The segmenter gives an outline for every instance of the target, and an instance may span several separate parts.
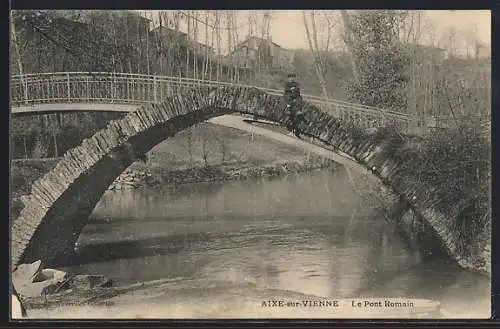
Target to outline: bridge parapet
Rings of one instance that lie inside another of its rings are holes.
[[[248,85],[175,77],[120,73],[94,72],[63,72],[59,73],[44,73],[13,76],[11,80],[11,103],[13,107],[27,106],[39,104],[74,103],[91,103],[126,104],[142,105],[161,102],[173,95],[183,93],[190,89],[202,87],[217,88],[232,87],[249,89],[256,88],[270,95],[282,95],[282,91]],[[317,106],[327,113],[345,121],[352,121],[363,128],[375,128],[390,125],[398,127],[403,133],[415,135],[422,132],[417,130],[418,120],[414,117],[406,114],[363,105],[309,95],[302,95],[306,101]]]

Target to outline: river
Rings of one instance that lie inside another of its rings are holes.
[[[109,304],[149,305],[146,311],[161,317],[232,317],[273,316],[280,313],[273,309],[266,309],[266,313],[255,312],[263,300],[279,298],[289,300],[323,298],[334,300],[354,298],[393,298],[398,299],[421,298],[441,302],[441,317],[475,316],[489,317],[490,279],[462,270],[449,261],[422,257],[422,252],[408,244],[395,227],[374,213],[351,185],[344,170],[327,169],[298,175],[252,181],[238,181],[133,190],[107,191],[95,209],[92,220],[79,239],[77,264],[66,269],[76,273],[102,274],[112,279],[117,286],[163,279],[161,288],[112,300]],[[280,315],[288,317],[314,311],[298,309]],[[329,310],[331,317],[343,316]],[[118,316],[116,312],[102,316]],[[136,317],[148,316],[136,312]],[[249,303],[258,307],[248,308]],[[96,317],[96,311],[88,311]]]

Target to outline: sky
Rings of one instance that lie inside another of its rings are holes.
[[[454,27],[458,29],[464,29],[470,26],[477,25],[478,37],[485,43],[490,44],[491,19],[489,11],[434,11],[424,11],[426,16],[435,24],[438,36],[448,27]],[[271,34],[274,41],[286,48],[303,48],[308,47],[307,37],[306,36],[301,11],[276,11],[271,26]]]
[[[475,30],[477,38],[484,44],[491,45],[491,20],[490,11],[486,10],[425,10],[421,11],[426,22],[431,22],[435,29],[436,38],[439,39],[448,28],[452,27],[459,31]],[[308,42],[303,21],[302,10],[271,10],[270,35],[273,41],[285,48],[293,49],[308,48]],[[237,15],[238,19],[235,26],[239,26],[238,33],[241,42],[248,33],[248,13],[251,11],[238,11]],[[338,17],[339,10],[318,10],[319,15],[323,12],[330,12]],[[158,13],[150,10],[146,15],[154,19]],[[227,35],[223,30],[222,41],[223,45],[226,45]],[[203,41],[204,35],[204,31],[200,30],[200,41]],[[337,22],[339,32],[341,28],[340,21]],[[181,30],[186,31],[186,26],[181,26]],[[317,30],[321,29],[320,25]],[[422,43],[426,43],[424,39]]]

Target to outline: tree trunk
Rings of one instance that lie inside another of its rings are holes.
[[[220,25],[220,16],[218,12],[216,10],[216,21],[215,25],[216,29],[216,33],[217,51],[217,76],[216,80],[220,82],[222,70],[221,67],[221,44],[220,40],[221,36]]]
[[[199,58],[198,49],[198,13],[197,10],[194,14],[193,25],[193,37],[194,41],[193,56],[193,76],[196,80],[198,77],[198,56]]]
[[[208,25],[208,21],[209,17],[208,16],[208,12],[205,12],[205,49],[204,64],[202,78],[204,81],[206,78],[206,76],[208,72],[208,56],[209,56],[208,52],[209,40]]]
[[[313,54],[315,63],[314,68],[315,66],[316,73],[321,85],[322,90],[324,98],[328,100],[328,95],[326,83],[324,79],[323,73],[319,64],[318,60],[318,56],[314,50],[310,32],[308,26],[306,16],[304,11],[303,14],[303,19],[310,50]]]
[[[163,66],[163,49],[162,44],[159,33],[158,35],[154,35],[157,52],[157,58],[159,66],[159,73],[160,75],[164,75]],[[159,13],[158,17],[159,21],[159,31],[162,31],[163,25],[163,17],[162,13]]]
[[[212,58],[209,58],[209,80],[212,80],[213,67],[213,62]],[[211,46],[213,47],[215,43],[215,35],[216,33],[215,24],[212,29],[211,42]]]
[[[186,52],[186,77],[188,77],[190,76],[189,72],[190,62],[190,51],[189,42],[191,31],[191,24],[190,11],[188,11],[188,16],[186,17],[187,21],[187,33]]]
[[[118,43],[116,29],[116,23],[113,19],[111,23],[112,25],[113,32],[114,46],[115,46],[114,53],[119,55],[119,60],[120,72],[124,72],[122,55],[119,54]],[[114,67],[113,70],[116,70],[116,67]]]
[[[139,19],[137,16],[135,20],[136,22],[137,29],[136,31],[137,35],[137,39],[136,41],[139,46],[140,51],[139,55],[140,59],[137,59],[138,58],[134,55],[138,54],[135,52],[133,53],[134,57],[135,60],[136,58],[137,63],[137,72],[135,73],[142,73],[141,70],[142,54],[143,50],[142,45],[142,41],[140,37],[140,28]]]
[[[147,26],[146,29],[146,54],[147,70],[147,74],[149,75],[151,74],[150,67],[150,59],[149,42],[149,26]]]
[[[316,57],[318,61],[318,64],[322,73],[323,78],[324,80],[324,65],[318,44],[317,36],[316,23],[315,19],[314,10],[311,10],[310,16],[311,16],[312,35],[313,43],[315,49],[314,50],[316,53]]]
[[[344,42],[350,55],[350,59],[354,80],[357,85],[360,84],[358,71],[355,59],[354,50],[353,51],[354,45],[354,40],[351,31],[351,26],[350,19],[348,15],[346,10],[341,10],[341,18],[343,23],[344,29]]]
[[[232,49],[232,40],[231,29],[232,31],[231,22],[231,16],[230,18],[231,12],[229,11],[227,11],[226,16],[226,24],[228,40],[228,58],[231,53]],[[228,71],[230,81],[233,81],[233,76],[232,71],[231,69],[232,65],[229,65],[228,68],[229,73]]]
[[[191,129],[188,133],[187,140],[188,145],[187,145],[189,157],[189,161],[190,167],[191,169],[193,166],[193,146],[192,148],[193,140],[193,132]]]
[[[205,167],[208,167],[208,155],[207,144],[207,140],[206,136],[202,136],[202,146],[201,144],[202,150],[202,159],[203,157]]]
[[[24,74],[23,66],[22,61],[21,54],[17,38],[17,34],[13,20],[13,16],[11,13],[11,26],[12,44],[13,42],[15,53],[16,51],[17,62],[20,78],[24,95],[24,99],[27,104],[28,98],[27,84],[25,82],[23,74]]]
[[[238,45],[238,32],[235,24],[235,20],[234,18],[235,12],[233,11],[232,13],[231,22],[233,34],[233,49],[235,52]],[[235,65],[235,78],[237,83],[239,83],[240,77],[240,59],[238,55]]]
[[[57,158],[58,156],[58,150],[57,137],[55,133],[53,134],[54,150],[54,157]]]
[[[23,139],[24,153],[25,156],[24,157],[26,160],[28,157],[28,153],[27,144],[26,137],[27,136],[23,135]]]

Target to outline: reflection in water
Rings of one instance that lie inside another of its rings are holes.
[[[441,300],[450,310],[474,299],[488,312],[489,279],[463,271],[445,261],[426,263],[421,260],[418,251],[411,250],[395,232],[394,228],[381,218],[372,218],[370,209],[363,209],[358,196],[352,189],[343,171],[318,171],[313,173],[286,177],[272,180],[227,182],[218,184],[194,184],[173,188],[115,191],[106,193],[94,211],[94,218],[80,238],[81,247],[77,263],[67,268],[75,272],[104,274],[121,284],[158,279],[180,279],[184,282],[196,282],[190,289],[208,289],[217,285],[228,286],[223,294],[231,294],[231,286],[250,285],[256,289],[287,291],[330,298],[371,297],[386,297],[425,298]]]

